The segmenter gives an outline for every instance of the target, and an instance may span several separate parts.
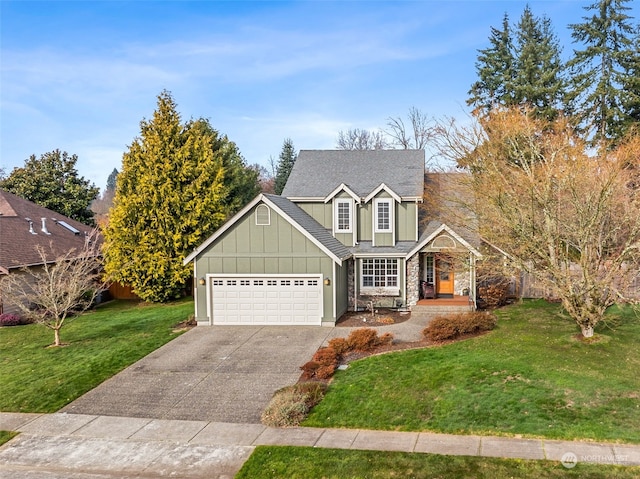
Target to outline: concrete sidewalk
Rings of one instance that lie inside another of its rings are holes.
[[[22,433],[0,449],[0,478],[87,478],[98,479],[135,477],[232,478],[258,445],[284,445],[363,450],[377,450],[511,458],[560,460],[633,466],[640,465],[640,445],[629,445],[447,434],[316,428],[271,428],[258,424],[247,424],[117,417],[59,413],[49,415],[0,413],[0,430],[14,430]]]

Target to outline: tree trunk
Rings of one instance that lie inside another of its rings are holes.
[[[60,341],[60,336],[59,329],[54,329],[54,345],[56,346],[60,346],[61,342]]]
[[[589,338],[593,337],[594,331],[594,330],[593,326],[589,325],[581,325],[581,329],[583,337],[585,338]]]

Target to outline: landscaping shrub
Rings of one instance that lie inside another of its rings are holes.
[[[323,380],[332,377],[340,361],[344,355],[352,351],[369,352],[382,345],[390,344],[393,339],[393,334],[387,332],[378,337],[377,330],[370,328],[362,328],[352,331],[347,339],[341,338],[334,338],[329,341],[329,346],[318,350],[310,361],[301,366],[303,380],[308,380],[316,379]]]
[[[505,305],[507,301],[508,284],[504,282],[497,282],[486,286],[478,287],[478,294],[481,302],[484,308],[493,309]]]
[[[0,314],[0,326],[15,326],[29,324],[31,322],[27,320],[16,314],[10,313]]]
[[[349,343],[346,338],[337,337],[329,340],[328,344],[330,348],[334,348],[333,349],[339,357],[347,352],[348,352],[350,348]]]
[[[331,377],[338,365],[339,356],[333,348],[330,346],[318,350],[310,361],[301,367],[303,371],[302,379],[307,380],[316,378],[319,379],[327,379]]]
[[[314,361],[309,361],[299,368],[303,371],[301,379],[307,381],[312,379],[316,377],[316,373],[321,366],[320,364]]]
[[[299,425],[306,416],[310,409],[318,403],[323,397],[327,387],[323,384],[315,382],[308,382],[286,387],[276,391],[271,401],[262,413],[261,420],[263,424],[272,427],[294,427]]]
[[[347,340],[349,345],[349,349],[362,352],[369,352],[376,348],[380,343],[380,338],[379,338],[376,330],[372,328],[360,328],[351,332]]]
[[[465,334],[472,334],[493,329],[496,323],[496,319],[494,315],[489,312],[475,312],[463,313],[446,316],[441,316],[434,318],[422,332],[425,338],[432,341],[440,341],[452,339]]]

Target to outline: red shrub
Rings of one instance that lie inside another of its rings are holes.
[[[375,348],[378,339],[376,330],[369,328],[359,328],[351,332],[347,340],[351,349],[357,351],[368,352]]]
[[[341,356],[350,350],[349,342],[345,338],[337,337],[332,339],[328,343],[329,347],[335,351],[338,356]]]
[[[491,330],[495,327],[496,319],[492,314],[484,312],[471,312],[467,313],[463,313],[446,316],[440,316],[433,319],[422,332],[426,339],[433,341],[441,341],[455,338],[464,334],[471,334],[483,331]]]
[[[347,339],[347,341],[351,350],[365,352],[369,352],[373,350],[378,346],[384,344],[389,344],[393,339],[393,335],[390,333],[385,333],[382,337],[378,337],[377,330],[370,328],[360,328],[360,329],[353,330]]]
[[[30,322],[16,314],[10,313],[0,314],[0,326],[15,326],[29,324]]]
[[[316,362],[323,366],[337,365],[338,361],[338,356],[335,350],[331,347],[320,348],[313,356],[312,361]]]
[[[309,361],[299,368],[303,371],[302,376],[302,380],[309,380],[315,377],[317,371],[321,366],[320,364],[314,361]]]

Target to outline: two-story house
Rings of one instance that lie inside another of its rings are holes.
[[[421,206],[425,192],[424,150],[325,151],[303,150],[299,155],[281,196],[261,194],[223,225],[184,260],[185,265],[192,262],[196,281],[195,304],[197,324],[333,325],[344,312],[357,308],[362,298],[374,296],[393,305],[415,306],[421,298],[467,296],[471,305],[475,302],[475,261],[481,256],[466,228],[454,229],[439,221],[421,222]]]

